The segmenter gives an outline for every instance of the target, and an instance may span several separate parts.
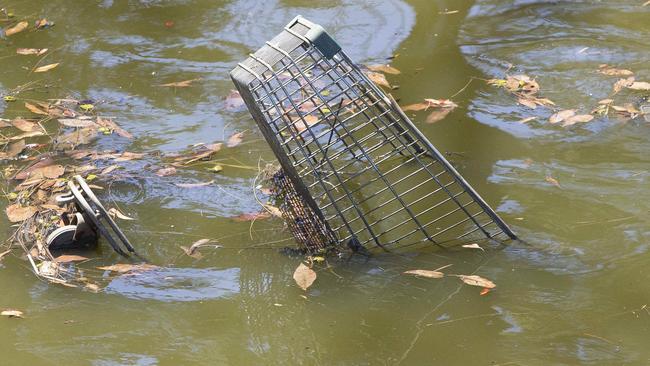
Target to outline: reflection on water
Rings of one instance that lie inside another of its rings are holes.
[[[197,301],[231,297],[239,293],[239,269],[233,268],[220,270],[212,269],[180,268],[162,268],[144,272],[122,275],[112,280],[105,290],[108,294],[119,294],[131,299],[147,299],[170,302],[177,301]]]

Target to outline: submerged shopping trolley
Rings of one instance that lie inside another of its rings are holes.
[[[322,27],[298,16],[287,25],[282,32],[234,69],[230,74],[248,108],[280,163],[282,169],[274,176],[281,211],[297,241],[311,253],[324,248],[346,245],[354,251],[365,248],[378,247],[387,250],[419,245],[448,245],[482,238],[515,239],[515,235],[412,123],[392,98],[384,94],[348,57]]]

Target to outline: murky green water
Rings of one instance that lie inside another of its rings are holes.
[[[0,308],[23,309],[26,319],[0,319],[0,365],[150,365],[265,364],[542,365],[645,365],[650,363],[650,286],[647,264],[650,215],[648,123],[639,118],[625,123],[608,117],[568,128],[545,123],[552,111],[519,106],[511,95],[476,79],[454,99],[461,106],[441,122],[426,126],[423,113],[415,121],[441,151],[448,151],[461,172],[526,242],[480,251],[461,250],[400,256],[378,255],[370,260],[336,263],[332,272],[323,270],[305,298],[290,278],[298,260],[283,256],[275,249],[291,242],[277,220],[235,223],[229,217],[258,209],[251,190],[256,171],[230,167],[217,176],[199,165],[171,177],[157,178],[147,160],[123,163],[128,177],[101,196],[139,221],[123,223],[124,230],[144,255],[165,270],[116,279],[100,294],[41,283],[29,270],[27,262],[11,255],[0,264]],[[244,143],[217,156],[223,163],[254,166],[274,159],[247,112],[233,113],[224,110],[224,98],[232,88],[227,72],[299,13],[326,26],[357,61],[374,64],[395,53],[393,64],[403,72],[388,79],[401,87],[393,93],[404,104],[454,95],[472,78],[503,77],[505,69],[537,77],[543,94],[562,108],[577,108],[585,114],[610,93],[615,79],[594,72],[601,62],[633,69],[638,80],[650,81],[650,7],[641,7],[642,1],[410,1],[182,1],[7,1],[0,2],[18,16],[51,18],[57,25],[43,32],[25,32],[0,41],[0,89],[4,91],[33,80],[45,79],[52,88],[20,95],[40,100],[67,96],[95,100],[102,115],[111,115],[136,137],[133,141],[114,136],[99,139],[94,148],[174,152],[194,143],[220,141],[237,131],[247,131]],[[451,263],[456,273],[476,273],[496,281],[498,288],[486,296],[456,281],[407,278],[399,273],[412,268],[432,269]],[[16,46],[56,49],[45,61],[60,62],[59,68],[43,74],[29,74],[36,57],[15,55]],[[202,250],[203,259],[186,257],[179,248],[201,238],[217,238],[224,248]],[[20,103],[0,103],[0,117],[9,118],[26,113]],[[105,247],[86,268],[122,260]],[[158,84],[201,77],[190,89],[160,88]],[[624,91],[615,96],[617,103],[637,102],[644,93]],[[184,189],[173,184],[214,180],[211,187]],[[0,227],[7,237],[12,232],[4,217]],[[539,119],[522,125],[517,121],[534,115]],[[547,175],[559,180],[560,188],[546,181]],[[446,9],[460,12],[440,15]]]

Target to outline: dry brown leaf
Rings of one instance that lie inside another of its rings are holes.
[[[557,187],[561,187],[559,181],[551,176],[546,176],[545,179],[545,181]]]
[[[397,69],[389,65],[370,65],[372,66],[368,66],[368,69],[375,72],[380,72],[397,75],[402,73]]]
[[[118,135],[125,138],[129,139],[133,139],[133,135],[127,131],[122,128],[110,118],[103,118],[98,116],[97,119],[97,124],[100,126],[105,127],[113,131]]]
[[[594,116],[589,114],[584,114],[580,115],[575,115],[566,119],[562,125],[563,126],[570,126],[577,123],[584,123],[589,122],[594,119]]]
[[[128,216],[127,216],[117,209],[115,208],[110,208],[108,211],[108,212],[111,216],[116,217],[123,220],[130,220],[128,221],[135,220],[135,219]]]
[[[313,283],[316,280],[317,276],[316,272],[302,263],[296,268],[293,275],[293,278],[296,283],[301,289],[306,291]]]
[[[650,4],[650,0],[648,1],[647,1],[643,4],[641,5],[644,6],[649,6]]]
[[[125,151],[121,154],[113,159],[113,160],[118,162],[135,160],[143,158],[146,154],[144,153],[137,153]]]
[[[5,34],[6,36],[10,36],[16,34],[25,30],[29,25],[30,24],[26,21],[21,21],[14,26],[5,30]]]
[[[107,266],[97,267],[97,269],[115,272],[119,273],[136,272],[142,272],[160,268],[157,266],[145,263],[140,264],[118,264]]]
[[[279,208],[269,204],[264,204],[263,207],[272,215],[276,217],[282,218],[282,214]]]
[[[523,124],[530,122],[537,119],[537,117],[535,116],[530,116],[532,117],[527,117],[522,119],[518,121],[518,123]]]
[[[234,147],[240,144],[243,140],[244,132],[238,132],[240,133],[236,133],[230,136],[227,142],[227,147]]]
[[[197,79],[192,79],[178,82],[174,82],[163,84],[158,85],[158,86],[163,87],[174,87],[179,88],[190,87],[193,82],[196,81],[201,80],[201,78],[195,78]]]
[[[59,263],[66,263],[78,261],[84,261],[90,259],[88,258],[83,256],[75,255],[62,255],[55,258],[54,257],[54,262]]]
[[[8,309],[1,312],[0,311],[0,316],[6,316],[12,318],[23,318],[24,313],[22,311],[10,309]]]
[[[41,115],[45,115],[47,116],[49,115],[48,112],[41,109],[35,105],[31,104],[32,103],[25,102],[24,106],[30,111],[33,113]]]
[[[77,128],[84,128],[89,127],[96,128],[100,127],[95,122],[89,119],[85,118],[74,118],[72,119],[58,119],[59,123],[63,125],[63,126]]]
[[[634,82],[628,86],[627,87],[628,89],[646,91],[650,91],[650,83],[648,82]]]
[[[33,170],[50,165],[54,164],[54,160],[49,157],[47,157],[43,159],[27,167],[26,167],[14,175],[13,179],[19,180],[23,180],[28,178]]]
[[[196,183],[176,183],[174,184],[178,187],[185,188],[192,188],[203,187],[208,186],[214,183],[214,180],[212,180],[208,182]]]
[[[158,170],[157,170],[155,174],[160,177],[163,177],[172,175],[176,174],[177,171],[175,167],[169,167],[167,168],[162,168]]]
[[[85,283],[85,284],[84,288],[92,292],[96,293],[100,292],[101,289],[100,288],[97,284],[91,283]]]
[[[619,69],[609,65],[605,64],[601,64],[598,71],[599,73],[610,76],[629,76],[633,75],[633,72],[629,70],[625,69]]]
[[[415,269],[417,270],[411,270],[403,272],[403,274],[415,275],[416,276],[420,277],[433,278],[435,279],[444,277],[444,273],[439,271],[425,270]]]
[[[58,63],[52,63],[54,64],[50,64],[36,68],[33,72],[35,73],[39,73],[46,72],[55,68],[60,64]]]
[[[212,246],[216,248],[221,248],[221,246],[216,244],[210,244],[212,241],[211,239],[200,239],[192,244],[189,248],[184,246],[181,246],[181,248],[187,255],[195,258],[198,259],[202,258],[202,255],[196,250],[201,247],[209,244]]]
[[[109,166],[103,169],[99,174],[103,176],[109,174],[120,167],[120,166],[115,164],[110,166]]]
[[[620,79],[614,84],[613,89],[613,93],[616,94],[622,90],[622,89],[627,87],[631,85],[635,82],[635,78],[632,76],[625,79]]]
[[[33,122],[31,122],[21,118],[17,118],[11,121],[12,125],[18,129],[24,132],[30,132],[34,131],[38,128],[38,124]]]
[[[476,243],[474,243],[470,244],[462,245],[463,248],[474,249],[478,249],[482,251],[485,251],[480,245]]]
[[[568,118],[572,117],[576,114],[576,110],[574,109],[570,109],[568,110],[563,110],[554,114],[550,116],[549,121],[549,123],[553,124],[561,122]]]
[[[22,139],[8,145],[7,151],[4,152],[0,152],[0,159],[10,159],[15,157],[21,153],[25,148],[26,146],[25,141]]]
[[[598,102],[599,105],[608,105],[614,102],[614,100],[612,99],[603,99]]]
[[[27,178],[33,179],[46,178],[50,179],[54,179],[58,178],[64,174],[65,168],[61,165],[50,165],[48,166],[40,167],[32,170],[29,174]]]
[[[42,55],[48,51],[47,47],[43,49],[29,48],[18,48],[16,51],[17,54],[22,55]]]
[[[379,86],[383,86],[388,88],[392,87],[384,75],[380,73],[369,71],[367,72],[366,73],[367,77],[374,83]]]
[[[496,285],[491,281],[477,275],[455,275],[459,278],[466,284],[473,286],[476,286],[491,289],[496,287]]]
[[[33,206],[29,206],[23,207],[18,204],[13,204],[6,207],[6,214],[10,222],[14,223],[21,222],[33,216],[37,212],[37,208]]]
[[[41,136],[45,135],[45,133],[41,131],[34,131],[30,132],[25,132],[25,133],[10,137],[9,141],[10,140],[13,141],[20,140],[26,138],[32,137]]]
[[[536,109],[537,105],[533,100],[526,98],[519,98],[518,101],[519,104],[523,105],[532,109]]]

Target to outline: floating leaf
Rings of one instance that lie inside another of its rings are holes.
[[[522,119],[518,121],[518,123],[523,124],[524,124],[537,119],[537,117],[535,116],[530,116],[532,117],[527,117]]]
[[[100,126],[105,127],[111,130],[111,131],[115,131],[116,134],[122,137],[129,139],[133,139],[133,135],[127,131],[122,128],[110,118],[103,118],[98,116],[97,119],[97,124]]]
[[[491,281],[482,277],[475,275],[456,275],[456,277],[459,277],[464,283],[472,286],[476,286],[491,289],[496,287],[496,285]]]
[[[31,122],[21,118],[17,118],[12,121],[12,125],[22,131],[27,132],[31,132],[37,129],[38,128],[38,124],[33,122]]]
[[[17,141],[10,144],[5,152],[0,152],[0,159],[10,159],[15,157],[19,154],[24,150],[26,146],[25,141],[22,139]]]
[[[598,71],[599,73],[610,76],[629,76],[633,75],[633,72],[629,70],[625,69],[619,69],[609,65],[605,64],[601,64]]]
[[[227,142],[227,146],[230,147],[234,147],[240,144],[243,140],[244,132],[238,132],[240,133],[236,133],[230,136]]]
[[[462,245],[463,248],[474,249],[478,249],[482,251],[485,251],[480,245],[476,243],[474,243],[470,244]]]
[[[427,117],[425,121],[427,123],[434,123],[439,121],[445,118],[453,109],[454,108],[443,108],[441,109],[437,109],[431,112]]]
[[[49,21],[45,18],[37,20],[36,19],[35,25],[36,29],[40,29],[47,28],[53,26],[54,26],[54,22]]]
[[[573,116],[576,114],[576,110],[572,109],[568,109],[570,110],[565,110],[558,112],[554,114],[549,118],[549,122],[553,124],[561,122],[568,118]]]
[[[648,82],[634,82],[627,86],[628,89],[646,91],[650,91],[650,83]]]
[[[193,82],[196,81],[201,80],[201,78],[195,78],[197,79],[192,79],[178,82],[174,82],[163,84],[158,85],[158,86],[163,87],[174,87],[179,88],[190,87]]]
[[[60,64],[58,63],[52,63],[54,64],[50,64],[36,68],[33,72],[35,73],[39,73],[46,72],[55,68]]]
[[[88,258],[83,256],[75,255],[62,255],[55,258],[54,257],[54,262],[59,263],[66,263],[78,261],[84,261],[90,259]]]
[[[33,113],[41,115],[44,115],[48,116],[49,115],[47,111],[45,111],[34,105],[30,103],[26,102],[24,105],[27,109]]]
[[[48,51],[47,47],[43,49],[29,48],[18,48],[16,51],[17,54],[22,55],[42,55]]]
[[[389,65],[370,65],[372,66],[368,66],[368,69],[375,72],[382,72],[390,74],[401,74],[400,70],[397,69]]]
[[[22,134],[14,136],[11,137],[10,140],[14,141],[26,138],[45,135],[45,133],[41,131],[33,131],[31,132],[26,132]]]
[[[272,205],[268,204],[264,204],[263,207],[272,215],[276,217],[282,218],[282,214],[280,210],[276,207]]]
[[[29,23],[25,21],[21,21],[14,26],[5,30],[5,34],[6,36],[10,36],[16,34],[25,30],[29,25]]]
[[[89,103],[83,103],[85,104],[80,104],[79,107],[81,109],[85,112],[88,112],[93,110],[94,109],[94,105]]]
[[[169,167],[167,168],[162,168],[158,170],[157,170],[155,174],[160,177],[163,177],[172,175],[176,174],[177,171],[175,167]]]
[[[110,208],[108,211],[108,213],[112,216],[116,217],[123,220],[135,220],[135,219],[128,216],[127,216],[117,209],[115,208]]]
[[[1,312],[0,311],[0,316],[6,316],[12,318],[23,318],[24,313],[22,311],[16,310],[8,309]]]
[[[208,182],[196,183],[176,183],[174,184],[178,187],[185,188],[192,188],[203,187],[211,185],[214,183],[214,180],[212,180]]]
[[[369,71],[367,72],[366,73],[367,77],[374,83],[380,86],[383,86],[389,88],[392,87],[386,78],[385,75],[375,72]]]
[[[93,121],[87,118],[78,118],[74,119],[58,119],[59,123],[66,127],[81,128],[89,127],[98,128],[99,126]]]
[[[297,285],[302,289],[306,291],[313,283],[316,280],[317,276],[316,272],[302,263],[296,268],[293,275],[293,278]]]
[[[519,98],[518,101],[519,104],[523,105],[532,109],[536,109],[537,105],[533,100],[526,98]]]
[[[559,181],[551,176],[546,176],[545,179],[545,181],[557,187],[561,187]]]
[[[23,207],[19,204],[13,204],[6,207],[6,214],[10,222],[16,223],[17,222],[21,222],[33,216],[37,212],[37,208],[33,206],[29,206]]]
[[[3,100],[6,102],[13,102],[17,100],[17,98],[13,96],[9,95],[7,95],[3,97]]]
[[[97,269],[115,272],[119,273],[136,272],[142,272],[160,268],[157,266],[145,263],[140,264],[117,264],[109,266],[97,267]]]
[[[201,247],[209,244],[213,241],[210,239],[200,239],[192,244],[189,248],[182,246],[181,247],[186,254],[195,258],[199,259],[203,256],[197,251],[199,247]],[[211,244],[213,247],[217,248],[221,248],[221,246],[216,244]]]
[[[92,292],[96,293],[100,292],[101,289],[100,288],[97,284],[91,283],[86,283],[84,287],[86,289]]]
[[[444,273],[439,271],[425,270],[415,269],[417,270],[411,270],[403,272],[403,274],[415,275],[416,276],[420,277],[433,278],[435,279],[444,277]]]
[[[56,144],[63,149],[73,148],[79,145],[87,144],[91,142],[96,138],[97,134],[97,130],[94,128],[82,128],[66,134],[59,136],[55,139]]]
[[[115,164],[110,166],[109,166],[103,169],[100,173],[101,176],[107,175],[120,167],[121,166]]]
[[[575,115],[566,119],[562,126],[570,126],[577,123],[585,123],[590,121],[594,119],[594,116],[589,114],[583,114],[581,115]]]
[[[613,89],[613,93],[615,94],[619,92],[624,88],[628,87],[634,83],[635,82],[635,78],[631,76],[625,79],[620,79],[614,84]]]
[[[480,293],[481,296],[487,295],[490,291],[490,289],[488,288],[483,288]]]
[[[40,167],[33,170],[29,173],[28,178],[32,179],[39,178],[43,178],[54,179],[58,178],[64,174],[65,168],[61,165],[50,165],[48,166]]]

